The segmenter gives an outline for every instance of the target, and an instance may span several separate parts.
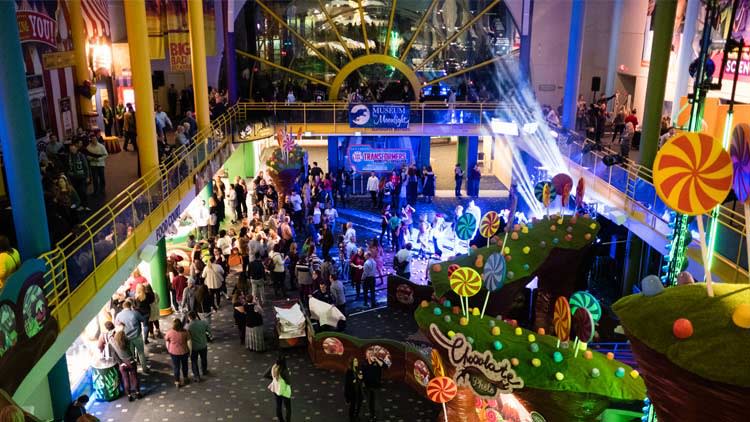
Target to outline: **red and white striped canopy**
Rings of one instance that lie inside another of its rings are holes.
[[[88,39],[93,39],[102,38],[111,39],[111,35],[108,8],[106,0],[82,0],[82,5],[86,34]]]

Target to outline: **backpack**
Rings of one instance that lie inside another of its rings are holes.
[[[402,274],[405,269],[406,269],[407,262],[402,262],[398,259],[397,255],[394,255],[393,260],[393,267],[397,274]]]

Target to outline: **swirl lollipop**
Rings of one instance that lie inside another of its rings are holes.
[[[563,296],[559,296],[555,302],[554,307],[553,322],[556,336],[562,341],[566,341],[569,339],[571,324],[571,314],[569,305],[567,299]]]
[[[498,231],[500,223],[499,217],[496,211],[488,211],[483,217],[480,224],[480,233],[483,237],[487,238],[487,244],[489,247],[489,239]]]
[[[584,291],[579,291],[572,294],[569,300],[569,303],[571,311],[574,315],[578,308],[583,308],[588,310],[594,322],[598,322],[602,315],[602,310],[599,302],[591,293]]]
[[[572,187],[572,182],[570,183],[566,183],[563,187],[561,197],[561,214],[563,214],[563,210],[568,206],[570,198],[570,194]]]
[[[712,282],[707,259],[708,253],[706,245],[702,214],[706,213],[725,199],[732,185],[733,173],[732,163],[729,153],[711,136],[700,133],[682,133],[669,139],[658,152],[655,158],[653,170],[654,185],[659,196],[669,207],[683,214],[698,216],[697,220],[708,296],[713,296]]]
[[[750,222],[750,125],[745,123],[741,123],[736,125],[732,133],[730,151],[734,171],[733,184],[733,188],[738,201],[743,202],[744,213],[746,222]],[[745,226],[748,258],[750,259],[750,223],[746,223]]]
[[[463,307],[464,303],[460,299],[465,297],[466,303],[464,308],[464,312],[468,319],[468,298],[476,294],[480,289],[482,285],[482,281],[480,275],[473,269],[469,267],[461,267],[453,272],[449,278],[450,288],[458,295]]]
[[[453,399],[457,393],[457,386],[454,380],[445,376],[439,376],[431,379],[428,384],[426,389],[428,398],[432,401],[441,404],[443,408],[443,412],[445,417],[445,421],[448,422],[448,418],[445,403]]]
[[[464,240],[469,240],[475,232],[477,223],[476,219],[471,213],[466,213],[458,218],[456,228],[456,234],[459,239]]]
[[[503,286],[506,274],[506,262],[504,256],[500,253],[495,253],[490,255],[485,264],[482,276],[483,280],[483,286],[487,291],[486,296],[480,318],[484,316],[489,297],[491,292],[498,290]]]

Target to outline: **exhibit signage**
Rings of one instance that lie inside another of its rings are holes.
[[[462,333],[457,333],[451,338],[446,337],[440,330],[436,324],[430,324],[430,333],[435,343],[443,349],[447,354],[449,362],[455,367],[454,379],[457,385],[470,387],[477,395],[483,398],[498,398],[500,394],[511,393],[515,390],[523,388],[524,384],[523,380],[517,376],[508,359],[497,361],[489,350],[482,352],[474,351],[471,344]]]
[[[349,108],[349,123],[351,128],[378,128],[405,129],[409,128],[410,110],[409,104],[352,104]]]
[[[23,10],[16,13],[17,22],[21,43],[32,42],[42,43],[54,48],[56,47],[56,37],[57,33],[55,20],[44,14],[27,10]]]
[[[396,168],[400,168],[402,164],[409,165],[413,162],[412,153],[411,149],[389,149],[385,148],[381,149],[363,144],[357,144],[349,146],[347,153],[351,168],[355,171],[360,172],[389,172]]]

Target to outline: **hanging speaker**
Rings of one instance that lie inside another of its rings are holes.
[[[601,78],[599,76],[596,76],[592,77],[591,87],[591,91],[594,92],[598,92],[600,89],[601,82]]]

